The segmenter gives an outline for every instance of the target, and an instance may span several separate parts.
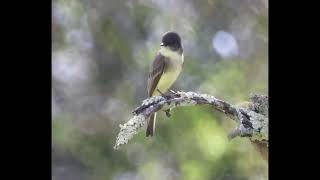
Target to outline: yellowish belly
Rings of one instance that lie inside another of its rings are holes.
[[[157,91],[157,89],[163,93],[166,93],[171,87],[176,80],[180,73],[182,69],[182,66],[184,59],[183,55],[179,55],[177,52],[173,52],[162,46],[159,52],[159,53],[165,56],[166,57],[168,57],[172,60],[168,61],[167,62],[167,68],[168,68],[162,75],[154,91],[152,96],[156,96],[161,94]]]
[[[157,90],[158,89],[163,93],[167,92],[168,90],[173,84],[175,82],[181,71],[181,68],[177,68],[177,69],[167,71],[166,73],[163,73],[160,79],[156,88],[153,93],[153,96],[161,95],[160,94]]]

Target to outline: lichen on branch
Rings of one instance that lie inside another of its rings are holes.
[[[122,145],[127,143],[146,123],[150,115],[155,112],[162,110],[164,111],[170,109],[182,106],[207,105],[210,105],[217,110],[223,113],[232,119],[238,122],[239,126],[235,130],[229,134],[229,138],[232,139],[238,136],[243,137],[249,137],[253,141],[258,141],[264,143],[268,143],[268,109],[267,96],[251,95],[252,102],[253,105],[249,108],[245,108],[233,105],[222,100],[218,99],[211,95],[205,94],[200,94],[193,92],[175,92],[171,91],[168,95],[157,96],[149,98],[143,101],[141,105],[133,111],[133,117],[128,122],[123,125],[120,125],[120,131],[117,137],[114,148],[117,149]]]

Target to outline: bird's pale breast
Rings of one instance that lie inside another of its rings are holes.
[[[159,81],[156,88],[157,89],[158,89],[163,93],[167,92],[167,91],[173,84],[176,80],[180,73],[182,69],[183,59],[183,55],[173,52],[168,52],[168,50],[160,50],[159,52],[166,57],[166,68]],[[159,95],[159,91],[155,90],[152,96]]]

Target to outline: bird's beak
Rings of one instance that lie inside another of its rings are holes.
[[[164,46],[164,43],[161,43],[160,46]]]

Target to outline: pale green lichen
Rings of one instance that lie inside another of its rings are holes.
[[[253,140],[257,140],[261,141],[263,140],[268,141],[268,117],[267,117],[263,115],[249,110],[245,110],[245,111],[250,117],[250,121],[254,130],[254,132],[251,138],[249,139]]]
[[[137,115],[132,118],[126,123],[123,125],[120,124],[120,131],[117,137],[115,147],[114,145],[114,149],[118,149],[120,145],[127,144],[130,139],[136,134],[137,134],[139,128],[145,125],[145,117],[142,115]]]

